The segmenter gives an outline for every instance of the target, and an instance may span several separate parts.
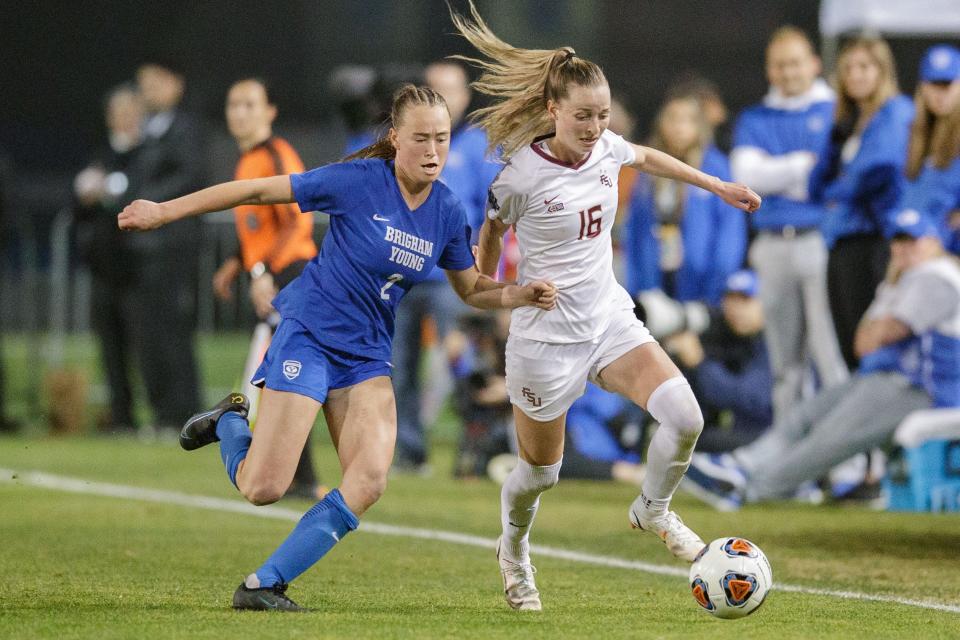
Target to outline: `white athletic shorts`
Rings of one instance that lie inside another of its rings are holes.
[[[532,419],[544,422],[554,419],[567,411],[576,399],[584,394],[587,379],[602,387],[598,377],[604,368],[636,347],[655,341],[649,331],[631,310],[615,312],[607,329],[595,340],[575,343],[548,343],[510,335],[506,347],[506,382],[510,401]]]

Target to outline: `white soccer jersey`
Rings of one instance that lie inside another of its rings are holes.
[[[511,333],[528,339],[553,343],[571,343],[593,340],[603,333],[614,310],[633,309],[634,304],[630,296],[616,280],[613,272],[611,230],[614,224],[618,201],[618,176],[621,166],[635,162],[634,148],[621,137],[606,129],[589,156],[577,164],[564,163],[554,158],[540,140],[514,154],[491,186],[487,215],[514,226],[521,257],[518,269],[519,283],[523,285],[536,280],[549,280],[557,286],[559,292],[556,309],[549,311],[522,306],[512,311]]]

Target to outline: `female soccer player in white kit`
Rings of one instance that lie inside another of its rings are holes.
[[[617,204],[617,178],[622,164],[653,174],[679,180],[714,193],[741,210],[754,211],[761,199],[747,187],[721,181],[656,150],[632,144],[608,130],[611,94],[602,70],[567,47],[551,50],[518,50],[496,37],[471,4],[472,20],[453,14],[455,26],[488,60],[466,59],[485,71],[474,87],[498,100],[475,114],[493,146],[501,148],[506,165],[490,189],[487,220],[481,230],[478,261],[481,273],[494,274],[498,265],[504,232],[512,225],[520,247],[519,281],[551,280],[559,290],[556,308],[548,314],[530,307],[513,310],[506,355],[507,383],[514,413],[521,459],[504,484],[501,495],[502,534],[497,550],[508,605],[518,610],[540,610],[541,604],[529,556],[529,533],[542,492],[556,485],[562,458],[566,412],[589,380],[644,407],[660,423],[647,452],[647,472],[641,493],[628,510],[631,525],[659,536],[674,555],[690,562],[705,543],[667,507],[687,467],[704,420],[686,379],[633,313],[634,303],[613,274],[611,236]]]

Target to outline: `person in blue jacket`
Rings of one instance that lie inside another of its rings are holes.
[[[767,352],[762,335],[764,326],[763,310],[758,297],[759,285],[756,273],[745,269],[736,272],[727,278],[722,304],[719,309],[712,309],[709,327],[699,336],[690,331],[670,337],[665,343],[667,350],[676,357],[701,402],[705,418],[705,428],[696,446],[697,452],[723,452],[747,444],[762,434],[772,422],[772,377]]]
[[[933,220],[940,226],[943,237],[951,237],[950,219],[953,212],[960,207],[960,48],[942,44],[931,47],[922,59],[920,69],[920,83],[915,94],[916,116],[910,134],[906,168],[908,182],[901,201],[892,215],[898,215],[901,210],[913,210]]]
[[[841,352],[849,369],[854,371],[858,364],[853,345],[857,325],[870,304],[875,290],[884,277],[890,252],[886,238],[887,219],[901,197],[905,182],[903,173],[909,132],[914,110],[912,102],[899,93],[893,54],[883,39],[866,37],[849,41],[840,52],[837,64],[837,103],[829,142],[810,175],[810,201],[823,205],[826,211],[822,232],[828,249],[827,284],[831,313]]]
[[[464,206],[439,180],[446,159],[451,131],[451,117],[440,94],[428,88],[405,85],[395,94],[388,135],[346,160],[302,173],[228,182],[161,203],[136,199],[117,216],[120,229],[151,230],[175,220],[245,204],[298,203],[302,211],[324,211],[332,218],[319,255],[272,302],[282,318],[272,342],[252,382],[263,389],[255,432],[246,419],[249,403],[244,394],[230,394],[211,410],[190,417],[180,434],[180,446],[190,451],[218,441],[229,479],[248,500],[258,506],[278,501],[290,484],[307,436],[321,407],[344,474],[340,485],[307,512],[279,548],[235,590],[233,608],[299,611],[300,607],[285,595],[287,584],[314,564],[360,523],[358,518],[383,495],[396,437],[396,419],[390,360],[396,308],[406,293],[437,265],[446,270],[452,286],[466,303],[483,308],[509,308],[532,304],[547,310],[555,305],[556,287],[539,281],[523,287],[499,283],[478,273],[469,243]]]
[[[422,324],[425,318],[430,317],[436,326],[438,339],[442,342],[450,331],[455,329],[458,318],[466,309],[448,284],[442,269],[435,268],[427,276],[424,282],[407,296],[397,311],[396,334],[393,350],[394,375],[393,381],[397,399],[398,423],[398,443],[395,469],[427,472],[428,449],[421,412],[421,387],[419,372],[422,350]],[[488,188],[501,166],[488,160],[486,133],[466,121],[465,117],[471,98],[467,72],[462,65],[454,61],[444,60],[428,65],[423,75],[427,85],[444,97],[450,112],[453,125],[448,158],[440,179],[460,200],[464,206],[471,234],[471,244],[475,244],[484,219]]]
[[[732,176],[765,197],[763,208],[749,218],[756,235],[749,250],[749,262],[760,278],[760,294],[766,320],[765,336],[774,378],[774,416],[784,414],[798,400],[812,360],[820,385],[827,388],[847,379],[849,372],[842,358],[830,314],[826,285],[827,250],[820,231],[825,209],[810,199],[808,193],[809,176],[828,140],[834,108],[834,93],[819,76],[821,66],[808,35],[794,27],[782,27],[772,35],[766,51],[766,69],[771,88],[761,104],[748,107],[738,118],[734,132],[734,146],[730,158]]]
[[[627,290],[636,298],[641,292],[658,289],[679,302],[697,301],[719,305],[726,277],[742,266],[746,250],[747,232],[744,214],[707,191],[668,179],[640,174],[632,190],[623,246],[627,270]],[[681,96],[667,100],[659,112],[651,145],[726,181],[730,179],[727,158],[711,143],[711,129],[699,100],[692,96]]]

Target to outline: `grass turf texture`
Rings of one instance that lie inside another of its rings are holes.
[[[774,591],[758,613],[742,621],[718,621],[698,609],[683,579],[535,557],[545,612],[528,616],[510,611],[502,600],[497,567],[491,550],[357,531],[292,585],[291,597],[316,611],[306,615],[239,613],[228,608],[233,589],[285,536],[294,523],[184,507],[65,493],[16,484],[0,484],[0,508],[4,545],[0,560],[0,638],[250,637],[473,638],[689,637],[742,638],[956,637],[960,615],[898,605]],[[681,497],[676,505],[689,523],[708,539],[737,532],[760,544],[771,559],[776,581],[822,588],[854,590],[960,603],[955,550],[960,539],[956,517],[786,505],[749,508],[738,514],[717,514]],[[36,470],[102,481],[229,498],[237,496],[225,477],[214,446],[189,455],[170,445],[144,445],[132,440],[0,438],[0,467]],[[564,482],[546,497],[535,528],[536,543],[680,567],[653,536],[630,531],[624,513],[635,492],[628,486],[603,483]],[[498,533],[498,489],[490,483],[395,476],[384,499],[365,516],[369,521],[458,531],[492,538]],[[337,478],[335,452],[324,438],[315,449],[324,479]],[[306,510],[308,502],[288,500],[282,506]],[[449,449],[438,450],[439,467],[450,461]]]
[[[542,614],[518,615],[504,604],[492,550],[356,531],[290,588],[293,599],[317,611],[303,616],[235,612],[228,608],[234,587],[287,535],[294,523],[183,507],[66,493],[0,482],[0,573],[0,638],[219,638],[228,637],[473,638],[692,637],[729,638],[955,638],[960,628],[960,615],[891,604],[774,591],[757,614],[741,621],[716,621],[697,607],[683,579],[535,557],[545,609]],[[676,508],[706,540],[730,534],[744,535],[761,545],[772,562],[776,582],[960,604],[959,516],[878,513],[859,509],[815,508],[786,504],[751,507],[736,514],[718,514],[680,496]],[[227,481],[214,446],[187,455],[174,445],[94,438],[41,439],[43,403],[35,382],[44,368],[37,338],[4,335],[8,401],[13,414],[26,420],[28,437],[0,438],[0,467],[40,471],[93,480],[235,499],[239,497]],[[366,515],[368,521],[461,532],[493,538],[498,534],[499,489],[486,481],[457,482],[449,478],[456,424],[447,413],[435,427],[434,479],[393,476],[385,498]],[[636,491],[624,485],[564,481],[546,496],[534,530],[535,543],[679,567],[656,538],[628,530],[626,510]],[[198,349],[209,402],[234,384],[245,354],[248,335],[199,336]],[[64,364],[85,371],[94,385],[101,380],[93,340],[83,335],[66,340]],[[324,481],[335,483],[339,476],[335,453],[319,425],[314,453]],[[306,511],[308,501],[283,501],[285,507]]]

